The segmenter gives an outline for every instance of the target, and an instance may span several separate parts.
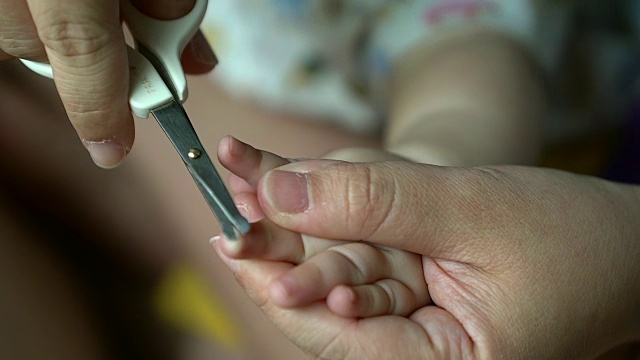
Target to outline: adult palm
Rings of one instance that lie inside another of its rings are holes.
[[[222,257],[232,268],[240,284],[277,327],[299,347],[314,357],[331,359],[506,358],[592,358],[623,342],[640,338],[640,294],[633,290],[640,288],[640,270],[636,265],[640,252],[638,217],[640,213],[640,196],[637,188],[552,170],[522,167],[448,168],[402,162],[354,163],[326,161],[301,161],[266,173],[259,181],[257,196],[268,221],[253,228],[255,232],[272,223],[293,232],[342,241],[363,241],[420,254],[425,278],[433,304],[421,308],[406,316],[383,316],[359,319],[339,317],[329,310],[324,301],[296,309],[285,309],[275,304],[269,286],[272,281],[294,267],[292,263],[257,260],[232,260],[219,251]],[[302,189],[281,186],[283,176],[295,176]],[[286,209],[285,204],[307,204],[305,208]],[[291,195],[307,197],[292,202]]]

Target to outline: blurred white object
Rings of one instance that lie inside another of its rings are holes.
[[[549,51],[553,42],[539,30],[553,28],[547,20],[543,27],[538,24],[539,9],[533,0],[265,0],[212,0],[202,26],[221,62],[211,76],[226,89],[237,96],[248,97],[270,108],[309,116],[313,118],[334,121],[355,132],[371,132],[379,129],[385,114],[386,84],[395,59],[433,34],[434,30],[474,22],[486,24],[509,33],[532,49],[544,63],[558,51]]]

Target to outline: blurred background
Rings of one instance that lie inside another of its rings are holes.
[[[305,357],[276,330],[237,286],[230,271],[217,259],[207,240],[220,232],[214,218],[172,146],[153,119],[136,120],[136,143],[125,163],[116,170],[105,171],[94,166],[68,122],[51,81],[32,74],[15,61],[0,64],[0,274],[0,359],[296,359]],[[557,65],[547,84],[554,103],[540,165],[640,184],[640,18],[634,18],[628,1],[583,1],[567,15],[568,34]],[[229,133],[251,144],[285,156],[314,158],[334,149],[347,146],[381,146],[379,133],[349,130],[331,121],[312,121],[263,104],[221,86],[215,74],[190,78],[190,99],[185,105],[194,125],[210,154],[215,154],[218,140]],[[202,28],[216,49],[225,48],[215,26],[205,23]],[[317,71],[317,63],[310,63],[309,72]],[[226,61],[224,51],[218,52],[221,62]],[[209,12],[215,11],[217,4],[213,0]]]

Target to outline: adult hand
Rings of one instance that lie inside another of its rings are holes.
[[[49,61],[53,69],[57,88],[68,115],[80,138],[97,165],[106,168],[115,167],[121,162],[132,146],[134,138],[134,128],[132,116],[128,104],[128,63],[124,38],[121,26],[118,0],[0,0],[0,60],[17,57],[39,61]],[[187,71],[193,73],[202,73],[211,70],[216,63],[216,59],[202,34],[198,32],[183,54],[183,62]],[[151,17],[162,19],[171,19],[186,15],[193,6],[196,0],[131,0],[139,9]]]
[[[267,286],[292,266],[285,263],[254,260],[233,260],[221,254],[251,298],[284,333],[303,350],[317,358],[592,358],[623,342],[640,338],[640,270],[637,265],[640,254],[640,194],[637,188],[552,170],[520,167],[452,168],[397,162],[355,164],[318,160],[293,163],[269,172],[259,181],[257,197],[266,216],[280,227],[304,234],[337,240],[366,241],[422,254],[424,271],[433,303],[406,317],[382,316],[363,319],[350,319],[334,315],[323,302],[302,308],[286,309],[275,305]],[[277,184],[291,184],[285,188]]]

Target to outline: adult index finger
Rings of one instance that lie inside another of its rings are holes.
[[[133,119],[128,104],[128,61],[123,32],[120,23],[118,0],[27,0],[38,34],[44,45],[47,56],[52,66],[57,88],[70,120],[84,145],[97,165],[104,168],[111,168],[119,165],[132,146],[134,135]]]
[[[0,34],[0,60],[16,57],[23,58],[35,61],[46,61],[46,58],[43,46],[39,39],[27,5],[24,0],[0,0]]]

